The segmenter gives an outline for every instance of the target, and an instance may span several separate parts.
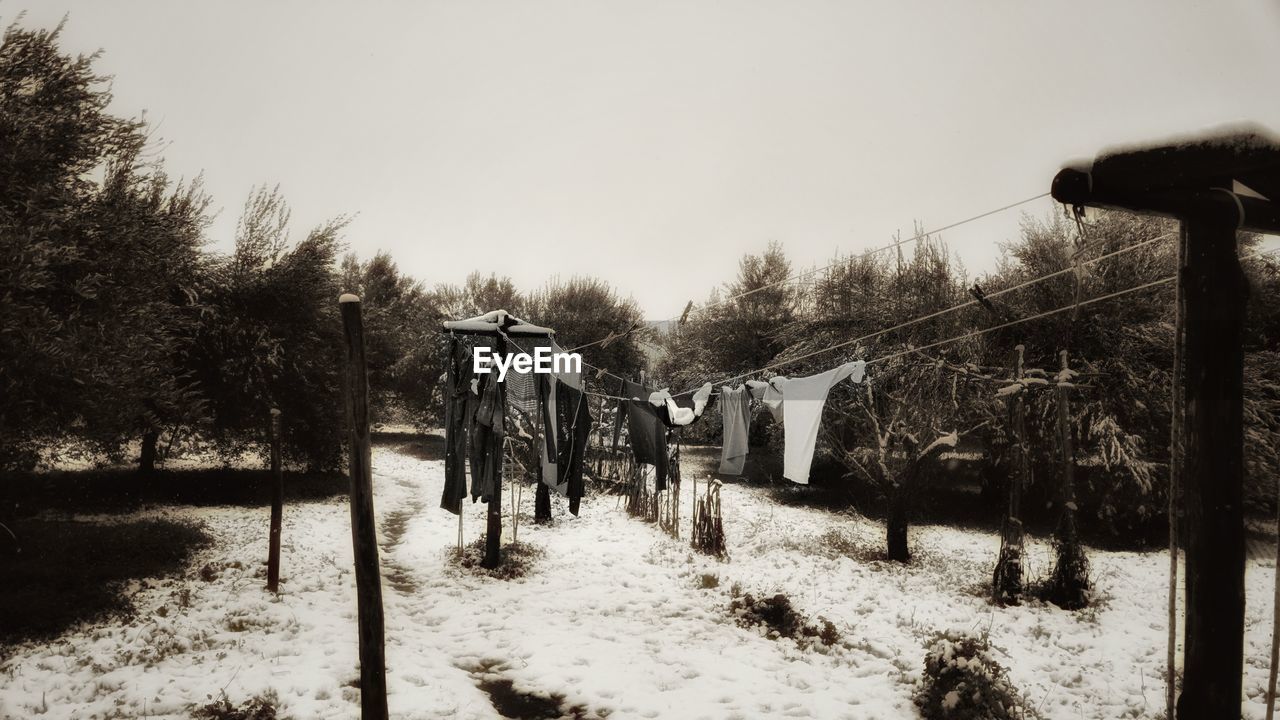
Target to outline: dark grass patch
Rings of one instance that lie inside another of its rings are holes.
[[[489,696],[494,708],[502,717],[514,720],[558,720],[564,718],[582,720],[589,716],[586,708],[580,705],[566,706],[566,697],[555,692],[545,696],[517,691],[512,680],[497,678],[487,678],[479,681],[479,688]]]
[[[498,567],[491,569],[482,567],[485,551],[485,535],[464,546],[460,557],[455,546],[446,550],[448,565],[476,574],[504,580],[518,579],[530,575],[538,560],[545,556],[545,550],[539,546],[523,542],[516,544],[505,544],[500,547]]]
[[[12,526],[21,543],[21,551],[0,557],[0,639],[0,643],[54,637],[77,623],[131,612],[129,600],[121,594],[120,584],[128,580],[154,577],[176,572],[184,566],[193,551],[210,543],[210,537],[196,525],[165,520],[141,520],[119,523],[101,523],[60,520],[20,520]]]
[[[233,505],[257,507],[269,506],[273,479],[269,470],[226,468],[208,468],[184,470],[162,470],[144,476],[131,468],[11,474],[0,478],[0,506],[16,508],[18,514],[28,516],[44,510],[68,512],[117,512],[134,510],[145,505],[181,505],[200,506]],[[344,473],[284,472],[285,503],[326,499],[347,494],[349,481]]]
[[[560,693],[547,693],[527,692],[516,689],[513,681],[502,674],[509,669],[507,663],[494,659],[485,659],[475,665],[461,667],[474,678],[479,688],[487,694],[494,709],[499,715],[510,720],[558,720],[562,719],[581,720],[588,718],[608,718],[612,712],[607,709],[592,710],[582,705],[568,705],[566,696]]]
[[[830,620],[819,617],[816,623],[810,623],[794,609],[788,595],[779,593],[771,597],[758,597],[748,593],[732,600],[729,609],[738,624],[743,627],[767,626],[769,636],[775,638],[786,637],[794,640],[803,647],[813,646],[822,649],[829,649],[841,641],[841,634]]]
[[[421,460],[443,460],[445,456],[445,439],[442,435],[425,433],[390,431],[380,431],[371,433],[371,443],[375,446],[388,448],[405,455]]]

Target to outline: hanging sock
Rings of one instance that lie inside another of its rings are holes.
[[[718,470],[719,474],[734,475],[742,475],[748,451],[748,440],[750,424],[750,396],[747,388],[741,385],[735,389],[723,385],[720,392],[720,407],[722,415],[723,432],[721,462]]]
[[[824,405],[830,390],[834,385],[848,378],[857,383],[861,382],[865,373],[865,361],[854,361],[820,374],[802,378],[775,377],[770,382],[770,387],[781,395],[781,408],[784,426],[784,477],[797,483],[808,484],[809,476]],[[765,403],[769,402],[769,390],[765,389]]]
[[[649,403],[658,409],[658,416],[665,426],[669,428],[687,426],[700,419],[708,404],[712,391],[712,383],[706,383],[690,396],[683,394],[679,400],[674,399],[666,388],[652,393],[648,397]]]

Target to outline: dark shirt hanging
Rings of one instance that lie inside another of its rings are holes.
[[[630,442],[636,462],[649,464],[655,466],[655,486],[658,491],[665,490],[667,485],[668,459],[666,428],[663,422],[659,419],[656,408],[647,401],[652,391],[637,383],[623,381],[623,396],[630,398],[641,398],[628,400],[626,412]]]
[[[576,516],[579,512],[580,503],[585,491],[583,472],[584,459],[592,424],[592,420],[585,394],[563,382],[556,382],[557,440],[557,463],[559,484],[567,485],[566,493],[569,499],[569,511]]]
[[[471,494],[473,501],[480,500],[488,503],[501,479],[505,430],[505,386],[496,379],[496,373],[476,374],[478,395],[472,392],[468,395],[470,458],[472,474]]]
[[[470,349],[451,336],[449,343],[449,360],[444,391],[445,397],[445,478],[440,507],[456,514],[460,514],[462,499],[467,494],[466,481],[467,435],[468,426],[466,409],[472,373],[470,367]]]

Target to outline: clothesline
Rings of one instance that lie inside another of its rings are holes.
[[[884,251],[900,248],[902,246],[963,225],[1019,206],[1049,196],[1050,192],[1045,192],[956,222],[920,233],[908,239],[896,241],[887,245],[867,250],[857,255],[858,258],[866,258]],[[700,312],[764,290],[815,274],[848,262],[848,257],[824,266],[799,272],[781,280],[726,297],[722,300],[699,307],[695,310]],[[669,322],[678,318],[670,318]]]
[[[796,273],[781,280],[770,283],[694,308],[693,312],[702,312],[750,295],[800,279],[807,277],[848,262],[852,257],[866,258],[888,250],[897,249],[905,245],[998,213],[1047,197],[1051,194],[1046,192],[1012,203],[936,228],[922,232],[910,238],[867,250],[821,267],[813,268]],[[612,333],[604,338],[578,346],[574,350],[591,347],[609,339]],[[678,320],[681,316],[675,316],[665,321],[669,323]]]
[[[875,332],[842,342],[792,358],[776,362],[742,374],[714,382],[715,386],[727,382],[744,379],[761,372],[790,364],[834,350],[877,338],[883,335],[980,304],[976,298]],[[1031,279],[1010,287],[985,295],[985,299],[993,299],[1075,271],[1075,266]],[[1152,244],[1159,241],[1172,237],[1177,233],[1165,233],[1137,244],[1126,247],[1082,263],[1081,267],[1095,264],[1108,259]],[[696,388],[673,394],[677,397],[696,391]]]
[[[1176,275],[1077,303],[1073,303],[1028,317],[1018,319],[919,347],[868,360],[868,364],[879,362],[982,335],[987,333],[1061,313],[1075,308],[1093,304],[1173,281]],[[878,331],[799,356],[770,364],[735,376],[713,381],[713,386],[748,378],[759,373],[787,365],[834,350],[868,340],[978,304],[975,299]],[[995,298],[1075,271],[1075,266],[1031,279],[1005,289],[988,294],[986,298]],[[1177,233],[1165,233],[1144,241],[1109,253],[1080,264],[1086,266],[1174,237]],[[585,390],[587,395],[626,402],[631,398]],[[1280,252],[1280,247],[1240,257],[1242,261]],[[621,377],[583,361],[584,365],[621,381]],[[696,392],[700,386],[672,395],[678,397]],[[523,350],[519,343],[504,333],[504,337]]]
[[[715,382],[714,384],[744,379],[761,372],[779,367],[856,343],[876,338],[894,331],[980,304],[977,300],[970,300],[963,303],[857,338],[839,343],[798,357],[792,358],[739,375]],[[1068,268],[1031,279],[1010,287],[984,295],[985,299],[993,299],[1076,271],[1076,265]],[[1172,237],[1177,233],[1165,233],[1133,245],[1127,246],[1093,259],[1080,263],[1080,267],[1089,266],[1128,252],[1134,251]],[[591,364],[583,360],[583,365],[620,381],[625,379],[605,369]],[[690,394],[699,388],[695,387],[672,395],[679,397]],[[595,393],[596,396],[618,398]]]

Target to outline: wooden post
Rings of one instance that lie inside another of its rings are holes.
[[[349,438],[350,509],[358,608],[360,679],[362,720],[388,720],[385,668],[384,621],[371,473],[371,453],[368,410],[368,386],[360,298],[352,294],[344,294],[339,298],[346,346],[346,361],[343,375]]]
[[[1017,452],[1015,471],[1009,483],[1007,515],[1002,525],[1002,542],[993,576],[993,599],[1000,604],[1016,604],[1023,591],[1023,555],[1024,537],[1020,514],[1021,495],[1029,475],[1029,460],[1026,446],[1025,397],[1028,390],[1024,385],[1010,400],[1010,419],[1013,447]],[[1025,347],[1020,344],[1015,347],[1013,366],[1013,380],[1020,383],[1025,373],[1023,368]]]
[[[1266,720],[1273,720],[1276,698],[1277,676],[1280,660],[1280,542],[1278,542],[1275,566],[1274,580],[1273,615],[1273,635],[1271,649],[1267,696]],[[1280,528],[1280,501],[1277,506],[1278,514],[1277,521]]]
[[[279,581],[283,500],[283,486],[281,448],[281,411],[273,407],[270,411],[270,460],[272,476],[272,500],[269,537],[268,582],[268,591],[277,594]]]
[[[1060,352],[1060,368],[1064,377],[1059,378],[1057,385],[1057,422],[1060,435],[1061,450],[1063,465],[1063,474],[1061,496],[1064,505],[1060,533],[1060,541],[1074,545],[1077,541],[1075,516],[1076,510],[1076,499],[1074,485],[1074,452],[1070,425],[1069,390],[1064,384],[1069,368],[1069,353],[1065,349]]]
[[[486,544],[482,567],[489,569],[497,568],[500,564],[500,545],[502,529],[502,484],[500,476],[495,484],[492,495],[488,502],[487,509]],[[505,337],[499,335],[496,347],[493,354],[495,358],[505,357],[507,351]],[[502,420],[505,428],[505,406],[502,415]],[[503,444],[499,444],[499,452],[503,452]],[[497,382],[495,374],[490,382]],[[501,466],[501,458],[497,459]],[[501,428],[494,431],[502,432]]]
[[[1183,480],[1182,471],[1184,458],[1183,425],[1185,418],[1185,399],[1183,395],[1185,292],[1182,273],[1186,260],[1186,228],[1180,228],[1176,261],[1176,275],[1174,332],[1173,365],[1171,383],[1170,472],[1168,493],[1169,569],[1167,606],[1166,689],[1166,719],[1176,719],[1177,683],[1176,667],[1177,651],[1176,647],[1178,623],[1177,602],[1179,565],[1179,513]]]
[[[1218,204],[1192,209],[1183,221],[1188,257],[1179,277],[1185,288],[1185,425],[1184,500],[1187,514],[1185,659],[1184,682],[1177,709],[1178,716],[1187,719],[1239,717],[1242,697],[1245,551],[1243,512],[1243,331],[1247,285],[1237,255],[1236,231],[1240,218],[1234,207],[1228,213]]]

